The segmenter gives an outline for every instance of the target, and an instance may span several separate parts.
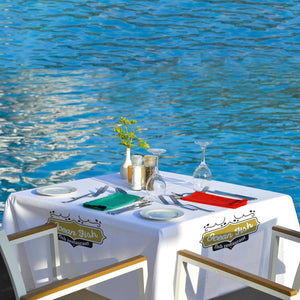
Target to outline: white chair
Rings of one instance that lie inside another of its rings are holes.
[[[295,242],[300,243],[300,232],[292,230],[279,226],[274,226],[272,232],[271,251],[269,265],[269,280],[239,269],[187,250],[182,250],[178,252],[177,269],[176,273],[175,294],[175,299],[179,300],[185,299],[186,265],[191,264],[195,266],[218,274],[239,282],[251,288],[267,294],[282,299],[300,299],[300,263],[299,263],[292,288],[276,283],[275,280],[278,255],[279,241],[281,237]],[[218,297],[218,299],[222,299],[222,297]]]
[[[58,249],[57,229],[55,224],[48,223],[44,225],[40,226],[7,236],[4,230],[0,231],[0,250],[7,269],[10,276],[16,299],[30,300],[37,299],[73,299],[71,300],[80,299],[90,300],[99,299],[108,299],[85,289],[91,286],[110,279],[132,271],[137,271],[139,280],[138,286],[140,295],[140,299],[145,299],[145,293],[147,277],[147,261],[146,257],[140,255],[82,275],[76,277],[72,279],[62,279],[60,268],[60,263]],[[52,253],[52,268],[54,281],[44,286],[28,291],[26,291],[24,282],[12,246],[18,244],[26,242],[33,239],[39,238],[45,236],[49,236],[51,255]]]

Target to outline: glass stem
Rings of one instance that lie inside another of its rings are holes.
[[[205,147],[202,147],[202,161],[205,165]]]
[[[156,156],[156,171],[155,169],[156,173],[160,172],[158,170],[158,156]]]

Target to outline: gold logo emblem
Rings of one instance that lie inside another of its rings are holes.
[[[70,243],[74,247],[78,246],[82,246],[92,248],[94,243],[98,244],[102,244],[105,238],[103,231],[100,227],[100,222],[95,223],[91,223],[87,221],[79,223],[78,221],[72,220],[68,218],[64,218],[60,215],[56,215],[52,214],[52,216],[47,221],[57,224],[58,234],[58,239]]]
[[[243,242],[248,240],[250,234],[256,232],[258,227],[259,223],[256,217],[251,217],[251,218],[240,221],[235,220],[235,222],[230,222],[220,228],[214,229],[203,234],[201,242],[204,247],[213,247],[214,251],[226,248],[232,249],[236,244]]]

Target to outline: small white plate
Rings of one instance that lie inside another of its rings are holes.
[[[77,190],[75,187],[65,186],[51,186],[47,187],[43,187],[36,189],[37,193],[41,195],[54,197],[67,195],[71,193],[73,193]]]
[[[147,219],[163,221],[167,221],[174,220],[180,218],[184,215],[184,212],[180,210],[173,208],[160,208],[158,209],[145,209],[141,211],[140,210],[140,215],[145,218]]]

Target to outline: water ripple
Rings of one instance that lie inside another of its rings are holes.
[[[104,5],[98,1],[53,0],[45,1],[12,0],[0,2],[0,68],[0,151],[1,155],[0,172],[1,201],[4,202],[10,192],[27,188],[118,171],[124,152],[112,130],[121,115],[137,119],[143,130],[141,135],[153,146],[164,146],[168,150],[161,160],[162,169],[191,175],[200,160],[200,148],[193,143],[195,139],[209,139],[214,142],[207,150],[207,161],[211,168],[215,179],[228,181],[288,193],[294,198],[298,215],[300,215],[299,171],[300,149],[299,131],[300,92],[299,85],[300,63],[300,3],[293,1],[282,2],[249,0],[237,1],[106,1]],[[146,154],[140,148],[132,152]]]

